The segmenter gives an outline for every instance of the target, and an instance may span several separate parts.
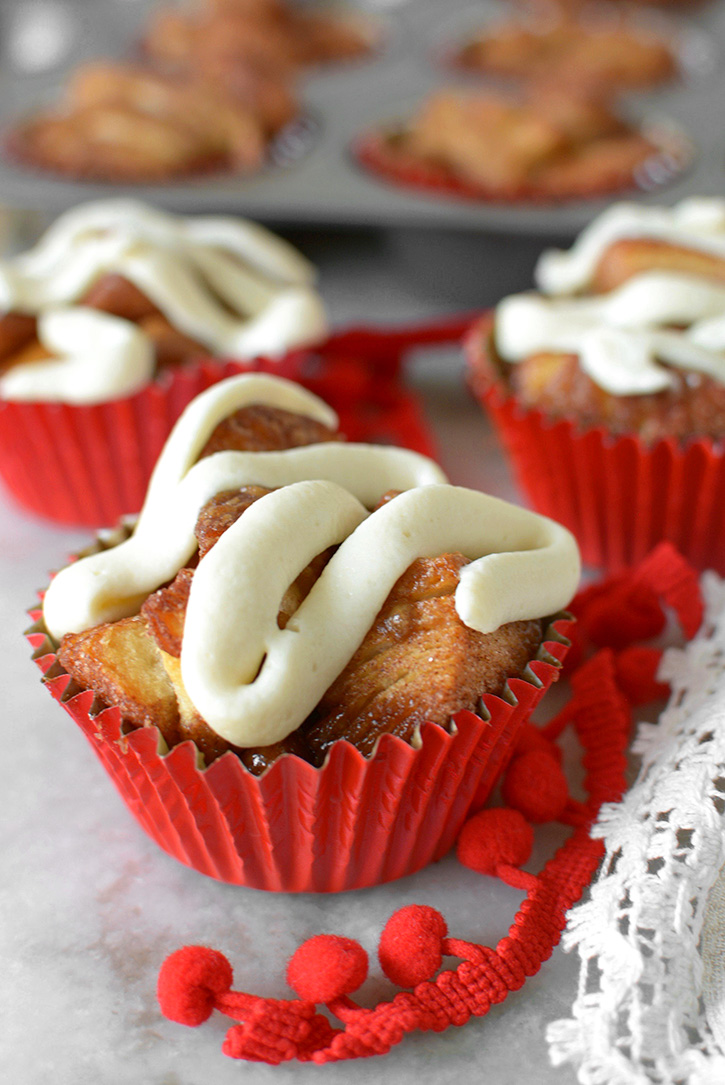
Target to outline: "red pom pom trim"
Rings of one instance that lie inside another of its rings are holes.
[[[172,1020],[193,1027],[201,1024],[208,1019],[215,1007],[217,996],[228,991],[231,987],[233,980],[232,968],[225,956],[216,950],[202,946],[185,946],[168,957],[160,970],[157,986],[157,996],[163,1014]]]
[[[442,944],[448,932],[446,921],[440,913],[429,906],[409,905],[398,910],[388,921],[383,931],[378,948],[378,957],[383,971],[393,983],[401,987],[413,987],[434,975],[442,965]]]
[[[301,998],[316,1003],[328,1003],[355,991],[366,979],[368,968],[367,952],[355,941],[340,936],[322,934],[310,938],[299,947],[289,962],[286,981]]]
[[[520,867],[530,858],[534,840],[534,831],[521,812],[515,809],[499,808],[484,810],[468,820],[459,836],[457,847],[457,857],[462,864],[482,874],[496,876],[502,867]]]
[[[532,750],[515,758],[505,774],[502,790],[503,798],[510,807],[521,812],[524,817],[535,824],[540,824],[561,819],[569,801],[568,784],[562,768],[557,759],[548,753]]]

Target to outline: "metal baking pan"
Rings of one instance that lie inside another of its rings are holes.
[[[469,0],[453,0],[443,6],[434,0],[403,0],[395,6],[356,8],[381,23],[380,49],[367,60],[316,71],[305,78],[301,91],[307,114],[300,153],[284,165],[272,165],[251,179],[218,174],[174,184],[119,186],[61,180],[0,158],[0,204],[53,213],[89,198],[130,194],[177,212],[240,213],[275,225],[421,228],[562,239],[576,234],[609,200],[576,200],[553,206],[475,202],[435,195],[422,195],[376,179],[359,168],[349,150],[352,142],[363,130],[405,114],[435,86],[471,82],[471,77],[444,70],[445,53],[471,30],[512,13],[513,4],[482,0],[472,8]],[[672,182],[637,195],[645,202],[673,202],[689,194],[721,194],[725,183],[725,131],[718,118],[725,95],[725,4],[714,2],[671,16],[649,11],[636,13],[634,18],[672,29],[680,43],[683,79],[658,91],[627,95],[626,109],[633,117],[648,122],[664,119],[684,132],[694,148],[691,166]],[[71,16],[67,24],[67,47],[54,66],[33,70],[33,53],[26,48],[25,67],[13,67],[13,56],[0,56],[0,127],[56,98],[69,70],[88,56],[130,56],[146,15],[155,5],[147,0],[56,0],[57,6]],[[0,48],[17,37],[17,20],[31,14],[36,0],[3,4],[0,16]],[[44,0],[46,14],[54,4]]]

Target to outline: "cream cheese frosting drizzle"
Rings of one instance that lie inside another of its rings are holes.
[[[642,272],[605,295],[579,296],[591,283],[597,265],[610,244],[627,237],[657,240],[725,258],[725,200],[689,199],[670,209],[632,204],[616,204],[586,228],[568,252],[553,250],[542,254],[535,275],[543,294],[525,294],[506,298],[496,310],[495,341],[500,357],[514,363],[541,352],[575,353],[583,370],[604,390],[614,395],[654,394],[676,385],[675,374],[666,365],[705,374],[725,384],[725,285],[690,273],[656,270]]]
[[[122,396],[146,383],[152,376],[155,366],[154,350],[151,341],[137,325],[105,313],[77,308],[58,308],[45,311],[38,321],[38,339],[50,354],[50,358],[12,367],[0,379],[0,395],[9,400],[35,401],[40,399],[80,405]]]
[[[194,529],[199,509],[217,493],[249,483],[272,487],[307,478],[330,478],[362,500],[373,505],[387,488],[402,489],[446,480],[439,468],[428,458],[404,449],[330,442],[277,452],[220,452],[195,462],[217,424],[237,409],[258,402],[308,416],[329,426],[336,425],[336,414],[318,398],[292,382],[259,374],[249,374],[217,383],[190,403],[172,430],[150,480],[147,496],[132,536],[123,544],[79,561],[62,570],[51,583],[44,600],[44,616],[49,631],[57,640],[66,632],[76,632],[135,613],[148,594],[175,576],[196,550]]]
[[[276,357],[291,348],[323,338],[328,326],[321,301],[314,288],[315,270],[295,249],[260,226],[244,220],[212,217],[182,218],[158,211],[133,200],[91,202],[62,215],[33,249],[0,264],[0,310],[40,314],[51,308],[75,306],[97,279],[110,272],[121,275],[140,289],[178,330],[201,343],[212,353],[249,357],[262,354]],[[99,398],[131,393],[143,382],[132,365],[120,380],[118,365]],[[81,337],[94,335],[90,311],[81,310],[78,327]],[[46,383],[47,398],[59,398]]]
[[[236,746],[268,744],[286,736],[301,723],[357,649],[396,580],[415,558],[459,550],[472,560],[461,573],[455,603],[462,622],[488,633],[506,622],[552,614],[568,603],[578,583],[579,559],[575,541],[568,531],[546,518],[480,493],[448,485],[440,469],[425,457],[400,449],[332,442],[271,453],[220,452],[193,463],[217,422],[243,403],[266,402],[327,420],[331,414],[322,402],[290,383],[263,376],[242,376],[215,386],[196,399],[180,420],[161,457],[135,531],[127,542],[69,566],[52,581],[44,601],[45,622],[55,638],[137,611],[149,592],[172,578],[195,551],[194,526],[200,506],[219,491],[251,483],[280,487],[253,503],[203,558],[194,573],[186,617],[181,660],[182,679],[193,704],[214,730]],[[339,547],[284,631],[275,620],[285,589],[314,556],[333,544]],[[404,491],[372,514],[367,509],[391,486]]]
[[[607,248],[617,241],[629,238],[642,238],[660,241],[725,258],[725,199],[694,197],[682,201],[670,208],[649,206],[626,202],[616,203],[584,229],[570,250],[547,250],[540,256],[535,273],[536,286],[545,293],[555,295],[572,294],[586,290],[591,284],[596,268]]]
[[[607,295],[583,298],[549,298],[534,294],[513,295],[500,304],[496,314],[495,335],[497,350],[508,362],[517,362],[539,352],[561,352],[578,354],[581,367],[599,386],[614,395],[655,393],[673,385],[673,373],[658,363],[657,358],[678,367],[705,373],[725,383],[725,285],[707,282],[689,275],[649,271],[628,281]],[[670,324],[690,325],[684,332],[670,329]]]
[[[265,745],[282,739],[301,724],[358,648],[397,579],[415,559],[455,550],[474,559],[462,572],[454,603],[463,622],[485,634],[508,622],[553,613],[568,602],[575,589],[578,569],[574,539],[559,525],[484,494],[444,484],[424,486],[402,493],[370,515],[348,492],[329,482],[312,481],[293,484],[259,499],[222,537],[195,571],[187,612],[180,668],[185,687],[200,714],[218,734],[235,745]],[[340,545],[305,600],[282,631],[275,622],[280,602],[289,583],[315,555],[336,542]],[[289,536],[288,518],[306,523],[304,544],[269,573],[269,554],[282,551]],[[266,582],[265,591],[258,591],[254,584]],[[243,520],[254,511],[253,523]]]

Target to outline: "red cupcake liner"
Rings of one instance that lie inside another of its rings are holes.
[[[553,421],[537,410],[524,408],[502,385],[478,369],[475,355],[480,354],[481,332],[474,330],[469,341],[469,378],[472,389],[488,413],[509,456],[518,485],[538,511],[567,526],[577,538],[584,563],[615,573],[639,563],[659,542],[668,541],[697,569],[711,568],[725,576],[725,458],[722,445],[705,438],[683,442],[668,438],[648,446],[635,435],[615,436],[600,428],[581,430],[573,420]]]
[[[450,850],[467,816],[483,804],[513,751],[521,728],[559,672],[569,643],[565,636],[571,621],[562,617],[550,625],[538,657],[530,663],[526,677],[509,680],[503,697],[483,696],[484,715],[463,711],[454,715],[451,732],[431,723],[423,724],[419,748],[386,734],[369,760],[344,740],[335,743],[323,768],[317,769],[293,755],[284,756],[259,778],[251,775],[232,751],[200,770],[195,745],[188,740],[164,754],[162,737],[156,728],[143,728],[124,734],[117,706],[93,714],[94,691],[71,694],[69,675],[60,673],[38,611],[31,612],[36,623],[27,635],[49,691],[81,728],[137,822],[162,849],[188,867],[222,881],[263,890],[293,892],[331,892],[368,887],[412,874]]]
[[[395,135],[403,129],[384,129],[365,132],[352,143],[352,154],[357,163],[372,174],[399,187],[416,190],[435,196],[451,197],[467,201],[518,202],[549,204],[576,199],[588,199],[639,190],[649,190],[671,182],[690,166],[694,151],[684,136],[674,131],[657,130],[642,132],[652,145],[652,151],[634,169],[614,167],[602,173],[597,182],[571,183],[560,190],[545,188],[539,180],[509,185],[488,186],[464,179],[443,164],[422,160],[396,144]]]

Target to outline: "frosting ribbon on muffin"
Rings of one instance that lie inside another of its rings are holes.
[[[71,404],[82,404],[122,396],[148,382],[154,373],[155,362],[153,345],[142,329],[135,324],[110,314],[94,310],[69,307],[47,310],[38,319],[38,339],[52,357],[11,367],[0,379],[0,394],[9,400],[56,400]]]
[[[243,404],[263,402],[329,421],[332,413],[320,400],[287,381],[249,374],[214,386],[190,404],[162,453],[134,534],[124,543],[81,560],[61,571],[50,585],[43,604],[46,626],[55,638],[136,612],[150,591],[174,577],[196,549],[194,528],[199,508],[215,493],[245,484],[278,487],[251,505],[200,561],[192,580],[182,645],[181,672],[189,697],[212,729],[236,746],[276,743],[299,726],[359,646],[397,579],[415,559],[456,550],[472,560],[462,571],[454,602],[462,622],[486,634],[511,621],[548,616],[566,605],[576,589],[579,573],[578,551],[571,533],[551,520],[475,491],[448,485],[440,469],[428,458],[403,449],[329,442],[277,452],[218,452],[194,463],[216,423]],[[338,547],[308,595],[283,630],[276,623],[279,601],[290,583],[313,557],[333,545]],[[404,491],[371,513],[367,510],[390,488]]]
[[[607,248],[615,242],[627,238],[643,238],[661,241],[725,258],[725,200],[716,198],[691,197],[670,208],[622,202],[613,205],[584,229],[569,250],[546,250],[538,260],[535,275],[537,285],[544,293],[559,295],[584,291],[590,284],[595,268]]]
[[[294,248],[256,224],[240,219],[212,217],[180,218],[151,208],[131,199],[86,204],[62,215],[33,249],[0,264],[0,310],[41,315],[38,332],[41,345],[54,354],[56,344],[43,315],[78,303],[97,280],[108,273],[119,274],[143,292],[173,326],[214,353],[236,356],[280,355],[290,348],[322,338],[327,326],[321,301],[314,288],[314,269]],[[124,354],[111,352],[107,365],[99,361],[99,369],[108,370],[108,384],[91,395],[82,386],[75,389],[75,403],[133,392],[150,377],[149,368],[141,376],[138,349],[131,364],[126,359],[138,332],[129,332]],[[37,362],[18,364],[24,375],[0,378],[0,392],[8,398],[65,398],[57,385],[69,383],[60,373],[61,359],[56,370],[42,370]],[[96,312],[79,306],[74,317],[80,355],[99,330]],[[103,383],[100,376],[94,382],[94,389]]]
[[[506,361],[517,362],[537,353],[551,351],[579,354],[581,368],[601,387],[615,396],[658,392],[673,385],[673,374],[655,360],[707,374],[725,384],[725,287],[682,274],[650,272],[633,277],[608,295],[583,298],[547,298],[532,293],[509,297],[496,308],[496,348]],[[677,331],[667,325],[688,324],[687,331]]]
[[[581,367],[601,388],[613,395],[633,395],[659,392],[674,385],[673,373],[657,361],[707,375],[725,384],[725,284],[682,271],[652,270],[641,272],[605,295],[578,296],[589,285],[600,260],[609,246],[623,238],[654,239],[725,258],[725,200],[692,198],[671,209],[622,204],[608,210],[586,230],[568,252],[545,252],[537,265],[536,280],[544,294],[529,293],[506,298],[496,309],[495,339],[498,352],[505,361],[515,363],[542,352],[577,353]]]

